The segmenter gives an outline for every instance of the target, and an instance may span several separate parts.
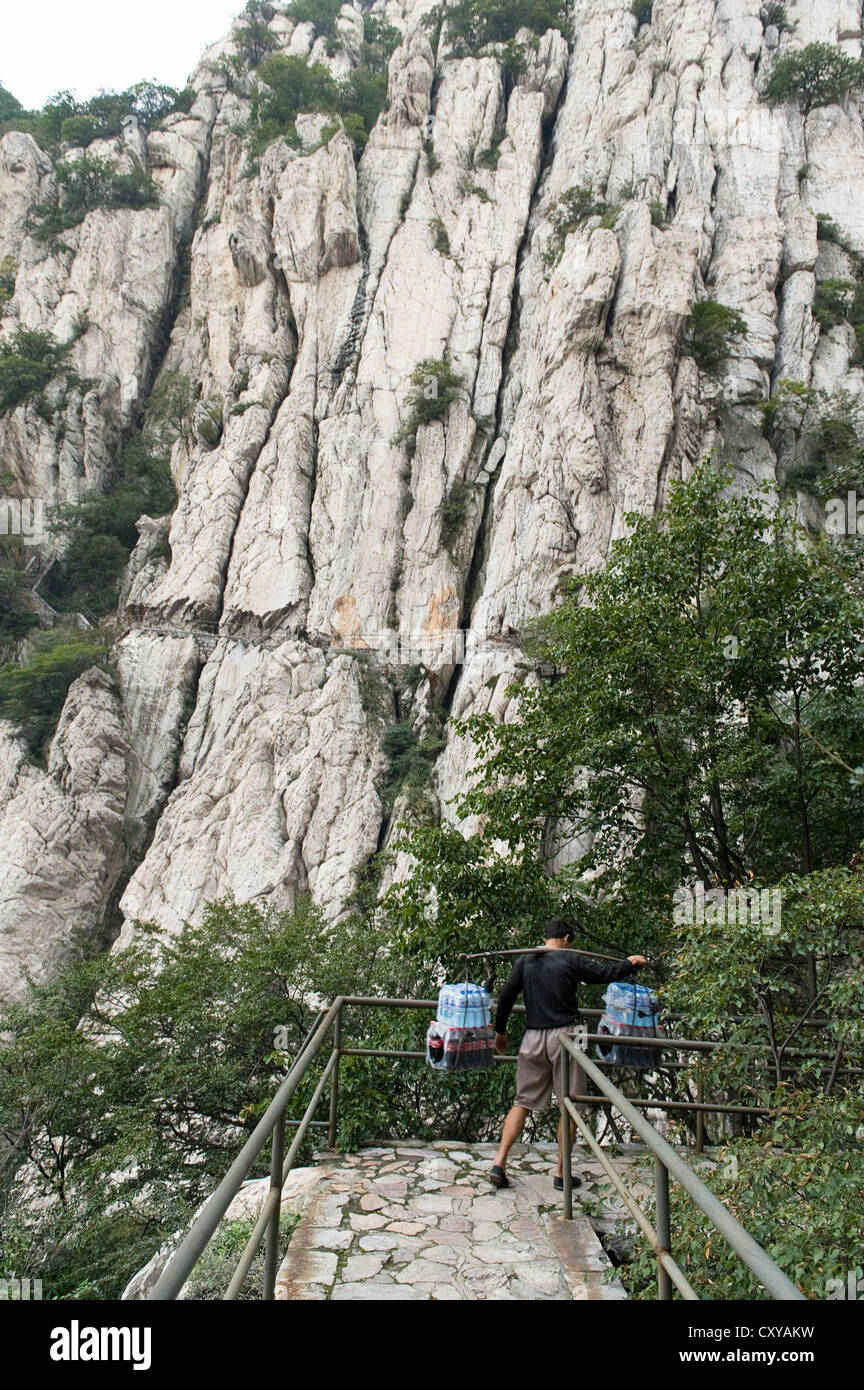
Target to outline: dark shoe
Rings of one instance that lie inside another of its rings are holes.
[[[553,1188],[558,1191],[563,1191],[564,1187],[563,1177],[554,1176],[553,1181]],[[574,1174],[571,1174],[571,1186],[574,1190],[578,1188],[582,1185],[580,1178]]]
[[[495,1188],[505,1188],[510,1186],[509,1182],[503,1169],[497,1165],[493,1165],[488,1179]]]

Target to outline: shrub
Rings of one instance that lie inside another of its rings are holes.
[[[448,234],[441,218],[436,216],[430,220],[430,229],[433,234],[433,243],[436,251],[445,256],[450,256],[451,252]]]
[[[188,1296],[196,1301],[221,1300],[233,1276],[240,1257],[252,1233],[255,1223],[253,1219],[227,1222],[216,1232],[189,1278]],[[256,1301],[261,1299],[266,1244],[262,1241],[242,1287],[237,1296],[237,1301]],[[280,1249],[283,1253],[300,1217],[282,1205],[280,1212],[279,1228],[280,1236]]]
[[[50,529],[68,541],[63,558],[63,578],[57,585],[60,603],[73,612],[83,603],[100,617],[116,606],[121,577],[138,537],[136,522],[141,515],[162,516],[174,511],[176,492],[170,470],[169,457],[175,439],[183,431],[190,408],[191,387],[188,379],[177,373],[165,373],[151,395],[142,428],[123,447],[119,482],[109,493],[86,493],[76,504],[63,504],[54,509]]]
[[[694,304],[686,326],[681,350],[684,355],[692,356],[701,370],[713,375],[718,374],[723,363],[730,353],[733,341],[747,336],[747,324],[739,312],[712,299],[705,299]]]
[[[0,261],[0,304],[7,302],[14,294],[17,269],[17,264],[11,256],[5,256]]]
[[[448,5],[444,15],[449,40],[459,52],[477,55],[481,48],[492,43],[504,44],[514,39],[519,29],[526,28],[536,35],[542,35],[547,29],[556,28],[568,36],[572,31],[567,18],[569,7],[565,0],[460,0],[454,5]],[[424,20],[428,27],[435,27],[441,18],[434,10]]]
[[[604,220],[603,225],[612,226],[620,211],[620,206],[607,204],[604,198],[595,196],[589,186],[571,186],[561,196],[550,214],[553,236],[543,255],[544,262],[548,265],[555,264],[560,259],[567,236],[584,225],[591,217],[600,215]]]
[[[24,108],[14,95],[0,83],[0,125],[5,125],[12,122],[18,115],[24,112]]]
[[[830,215],[816,213],[817,229],[817,238],[822,241],[840,246],[843,249],[848,251],[846,237],[836,222]]]
[[[651,217],[652,225],[660,229],[665,229],[668,225],[666,218],[666,205],[658,200],[650,200],[648,204]]]
[[[0,670],[0,717],[21,726],[32,752],[37,752],[56,725],[71,683],[92,666],[108,669],[106,641],[102,633],[59,627],[32,637],[32,653],[22,664],[7,662]]]
[[[23,402],[34,397],[41,397],[46,386],[63,371],[69,347],[59,344],[52,333],[28,328],[19,325],[11,336],[0,344],[0,417]],[[75,375],[67,372],[67,380]]]
[[[836,278],[827,278],[819,283],[816,288],[813,315],[822,328],[829,328],[835,326],[847,319],[856,295],[856,284],[852,281]]]
[[[0,1191],[0,1273],[41,1276],[54,1298],[117,1298],[130,1277],[161,1244],[189,1222],[236,1157],[300,1047],[317,1011],[308,1002],[315,993],[328,1000],[364,981],[373,993],[401,993],[392,972],[383,988],[377,963],[385,945],[370,923],[362,932],[343,921],[338,933],[329,933],[315,908],[302,901],[290,915],[231,902],[207,905],[201,926],[189,926],[170,940],[142,925],[128,948],[74,960],[62,968],[56,984],[33,989],[24,1002],[4,1013],[0,1035],[0,1132],[21,1142],[3,1145]],[[353,1076],[345,1069],[345,1116],[361,1126],[360,1112],[376,1105],[369,1087]],[[32,1164],[38,1186],[36,1201],[12,1208],[7,1194],[20,1164]],[[299,1091],[292,1115],[302,1115],[316,1080]],[[268,1155],[250,1170],[250,1178],[267,1174]],[[205,1266],[195,1277],[209,1284],[214,1273]],[[274,1049],[274,1030],[285,1027],[278,1051]],[[111,1009],[111,1029],[105,1027],[105,1007]]]
[[[859,401],[846,391],[827,392],[790,379],[781,379],[774,394],[761,408],[763,433],[776,446],[783,431],[792,431],[799,436],[798,458],[786,469],[785,484],[809,492],[824,499],[835,491],[860,487],[864,478],[864,419]]]
[[[371,72],[387,75],[389,58],[402,41],[402,35],[399,29],[389,23],[385,16],[364,11],[364,39],[361,49],[361,60]]]
[[[337,35],[336,20],[340,12],[342,0],[295,0],[284,8],[286,16],[298,23],[305,22],[313,22],[316,35],[331,38]],[[368,20],[364,15],[364,20],[367,25]]]
[[[454,371],[446,359],[425,359],[416,366],[411,375],[412,388],[407,397],[409,412],[407,421],[392,442],[396,444],[408,441],[413,441],[420,426],[444,416],[464,385],[463,378]]]
[[[30,234],[43,241],[56,240],[62,232],[80,224],[90,211],[100,208],[112,210],[122,208],[138,209],[156,206],[158,202],[156,188],[150,173],[137,167],[128,173],[121,173],[105,159],[85,156],[73,163],[61,163],[56,167],[59,202],[38,204],[31,211],[28,224]]]
[[[253,90],[251,108],[251,147],[254,154],[259,154],[274,140],[280,138],[295,146],[299,143],[295,122],[299,112],[317,112],[342,116],[345,130],[359,148],[365,143],[369,131],[386,104],[387,92],[387,77],[363,67],[355,68],[342,83],[337,83],[322,64],[308,64],[301,58],[274,53],[262,63],[258,71],[259,83]]]
[[[770,0],[762,6],[760,17],[764,28],[771,26],[777,28],[779,32],[790,31],[795,27],[794,23],[790,22],[784,5],[777,0]]]
[[[500,157],[500,146],[504,138],[504,132],[500,135],[493,137],[492,144],[486,149],[480,152],[475,158],[475,167],[496,171]]]
[[[471,487],[463,481],[457,481],[452,486],[440,509],[441,525],[441,543],[452,559],[456,544],[468,515]]]
[[[864,66],[860,60],[854,60],[833,45],[819,42],[809,44],[800,50],[779,58],[766,88],[766,97],[772,104],[796,100],[805,114],[816,108],[840,102],[849,90],[864,81]]]
[[[650,24],[652,20],[653,0],[634,0],[630,8],[636,19],[636,24],[637,28],[645,24]]]
[[[444,740],[435,734],[427,734],[421,739],[408,719],[391,724],[382,735],[381,746],[390,761],[387,799],[391,807],[399,793],[403,793],[409,808],[416,816],[422,814],[427,786],[435,759],[444,746]]]
[[[179,91],[169,86],[148,81],[136,84],[121,92],[103,92],[84,102],[79,102],[71,92],[58,92],[38,111],[23,111],[16,102],[17,110],[4,112],[4,104],[0,98],[0,130],[14,128],[30,133],[42,144],[52,149],[66,143],[84,145],[97,138],[109,139],[120,135],[128,118],[132,117],[149,126],[175,111],[188,111],[196,93],[190,87]]]
[[[254,18],[233,30],[232,39],[239,52],[254,69],[266,55],[278,46],[276,35],[269,29],[266,23]]]

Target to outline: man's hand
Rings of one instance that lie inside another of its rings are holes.
[[[495,1052],[499,1055],[503,1056],[507,1055],[508,1047],[507,1038],[506,1034],[496,1033],[495,1038]]]
[[[628,957],[629,962],[636,967],[640,967],[646,965],[647,961],[645,957],[641,955],[632,955]]]

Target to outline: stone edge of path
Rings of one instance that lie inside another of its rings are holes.
[[[627,1297],[625,1289],[617,1278],[608,1278],[611,1263],[588,1217],[575,1215],[572,1221],[567,1221],[559,1213],[546,1213],[542,1220],[552,1245],[561,1262],[565,1277],[574,1299],[600,1301],[624,1301]]]

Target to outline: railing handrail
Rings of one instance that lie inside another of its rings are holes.
[[[615,1106],[669,1174],[685,1189],[699,1208],[709,1219],[714,1227],[773,1297],[780,1300],[804,1300],[805,1296],[698,1176],[690,1166],[639,1112],[565,1032],[560,1034],[563,1049],[570,1053],[594,1083]],[[569,1188],[569,1141],[565,1146],[564,1163],[565,1182]],[[572,1116],[576,1118],[572,1102],[566,1098],[561,1101]],[[669,1255],[668,1248],[660,1248],[657,1257]],[[561,1132],[569,1139],[569,1125],[564,1124]],[[664,1261],[666,1272],[671,1274],[668,1261]],[[668,1225],[668,1203],[665,1219]],[[562,1091],[570,1090],[562,1083]]]
[[[415,1060],[425,1053],[342,1047],[342,1014],[345,1006],[435,1009],[437,1001],[339,995],[318,1014],[288,1072],[266,1110],[214,1192],[209,1197],[147,1298],[160,1302],[177,1298],[268,1139],[272,1138],[270,1187],[224,1297],[236,1298],[266,1231],[267,1239],[264,1284],[264,1299],[274,1298],[282,1191],[329,1078],[330,1086],[329,1146],[335,1146],[340,1060],[342,1056],[381,1056]],[[667,1185],[670,1172],[685,1188],[727,1241],[777,1298],[803,1298],[800,1292],[688,1166],[566,1033],[562,1063],[572,1054],[606,1097],[605,1103],[613,1102],[653,1153]],[[332,1028],[334,1032],[333,1047],[313,1095],[298,1126],[287,1155],[283,1155],[287,1108]],[[674,1281],[686,1297],[697,1297],[685,1278],[639,1208],[635,1208],[614,1169],[609,1173],[657,1250],[662,1279]],[[702,1052],[729,1044],[699,1040],[616,1036],[614,1042]],[[569,1126],[565,1125],[565,1216],[573,1215],[569,1179]],[[564,1103],[592,1147],[597,1144],[568,1099]],[[695,1104],[676,1103],[676,1108],[723,1111],[729,1107],[701,1105],[701,1096]],[[609,1035],[582,1035],[584,1041],[610,1042]],[[596,1146],[602,1162],[609,1158]],[[499,1063],[516,1059],[498,1056]],[[665,1220],[668,1226],[668,1189]],[[753,1114],[767,1112],[748,1107]],[[658,1177],[658,1212],[661,1191]]]
[[[292,1098],[342,1005],[342,996],[337,996],[309,1041],[295,1061],[270,1104],[226,1174],[204,1206],[187,1235],[148,1296],[151,1300],[160,1301],[176,1298],[263,1147]]]

